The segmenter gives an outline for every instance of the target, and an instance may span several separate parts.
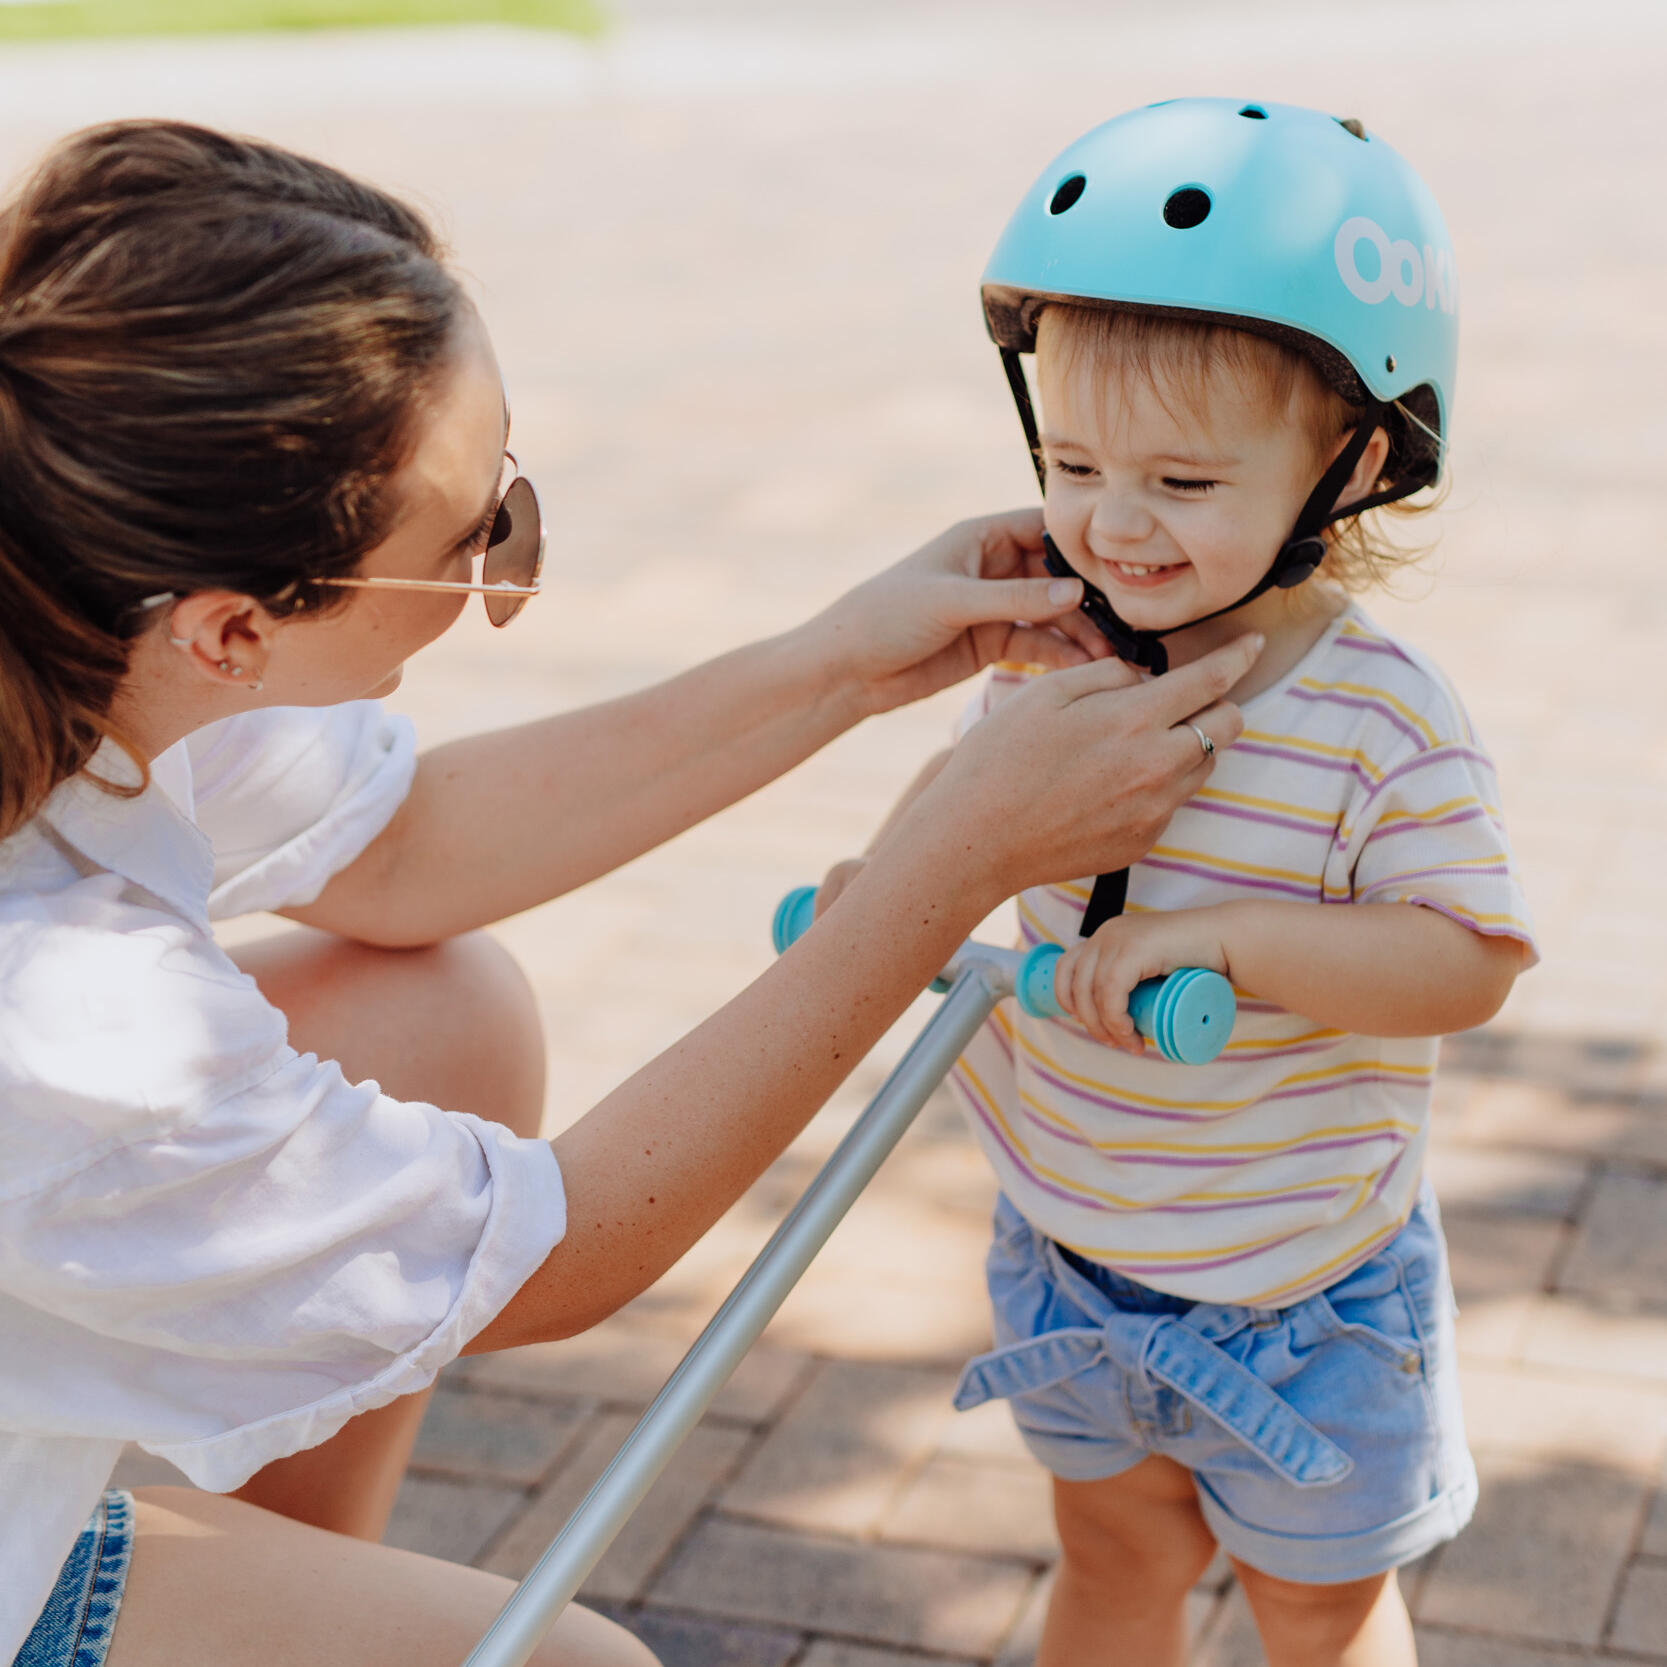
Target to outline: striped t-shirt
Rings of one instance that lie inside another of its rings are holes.
[[[1329,1029],[1241,990],[1234,1035],[1222,1057],[1206,1067],[1169,1064],[1150,1049],[1138,1059],[1098,1043],[1071,1019],[1033,1020],[1006,1001],[969,1047],[950,1080],[1007,1194],[1033,1224],[1061,1244],[1154,1288],[1195,1300],[1280,1308],[1335,1282],[1395,1234],[1416,1202],[1439,1039],[1374,1037]],[[1127,910],[1178,910],[1249,898],[1323,904],[1400,902],[1431,907],[1481,933],[1534,941],[1500,814],[1494,771],[1456,695],[1437,670],[1350,606],[1283,680],[1243,703],[1244,733],[1130,876]],[[1018,901],[1023,943],[1075,943],[1093,881],[1027,890]],[[1039,669],[997,666],[968,718],[974,721]]]

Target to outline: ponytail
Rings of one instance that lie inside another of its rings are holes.
[[[269,145],[174,122],[119,122],[71,136],[51,151],[0,214],[0,840],[26,822],[58,784],[81,770],[115,729],[112,713],[147,596],[223,587],[255,598],[276,614],[341,606],[341,593],[313,581],[348,574],[389,528],[388,480],[404,457],[412,412],[445,357],[463,302],[429,227],[406,205],[325,165]]]

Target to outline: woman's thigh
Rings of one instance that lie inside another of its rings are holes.
[[[512,955],[483,931],[417,949],[381,949],[306,927],[234,947],[229,954],[289,1020],[290,1041],[298,1050],[339,1061],[351,1081],[373,1078],[395,1098],[421,1100],[504,1123],[519,1134],[537,1134],[543,1104],[545,1059],[540,1021],[532,991]]]
[[[325,1662],[345,1667],[457,1667],[486,1630],[513,1587],[499,1576],[312,1528],[230,1498],[171,1488],[138,1489],[134,1551],[106,1667],[314,1667]],[[532,1661],[536,1667],[655,1667],[653,1654],[621,1628],[588,1610],[570,1605]]]

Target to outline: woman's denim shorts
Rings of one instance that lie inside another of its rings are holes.
[[[1029,1450],[1057,1477],[1081,1483],[1115,1477],[1151,1455],[1164,1455],[1191,1471],[1206,1522],[1227,1553],[1276,1578],[1322,1585],[1364,1578],[1405,1564],[1461,1531],[1473,1511],[1478,1483],[1464,1435],[1454,1356],[1453,1301],[1436,1203],[1427,1187],[1404,1227],[1389,1244],[1324,1292],[1278,1310],[1187,1301],[1152,1290],[1066,1251],[1034,1229],[1005,1197],[999,1200],[987,1269],[997,1347],[968,1363],[955,1394],[958,1408],[1006,1397]]]
[[[102,1667],[108,1653],[125,1584],[132,1549],[134,1501],[125,1490],[106,1490],[75,1544],[37,1622],[16,1657],[12,1667]]]

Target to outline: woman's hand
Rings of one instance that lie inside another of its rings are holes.
[[[1264,643],[1261,636],[1246,636],[1160,678],[1142,681],[1140,674],[1115,659],[1084,664],[1030,681],[971,730],[950,754],[941,771],[888,832],[883,851],[905,838],[922,841],[934,835],[989,908],[1029,886],[1126,868],[1147,852],[1179,806],[1202,786],[1214,765],[1192,724],[1219,750],[1233,743],[1243,726],[1238,710],[1222,698],[1252,666]]]
[[[1051,578],[1042,565],[1042,511],[1035,508],[959,523],[903,561],[845,595],[804,629],[818,637],[831,665],[864,692],[867,710],[878,713],[923,698],[1003,658],[1063,668],[1110,656],[1103,638],[1077,609],[1082,597],[1081,581]]]
[[[1137,983],[1185,967],[1202,967],[1227,975],[1230,965],[1225,941],[1230,912],[1207,907],[1119,916],[1106,922],[1089,938],[1068,948],[1054,970],[1054,990],[1060,1005],[1096,1039],[1138,1055],[1145,1045],[1128,1012],[1129,997]]]

